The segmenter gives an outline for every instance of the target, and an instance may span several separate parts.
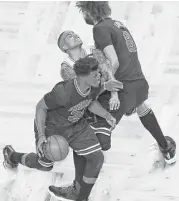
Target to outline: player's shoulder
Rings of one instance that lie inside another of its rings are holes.
[[[65,56],[61,64],[61,67],[65,66],[63,67],[67,66],[65,67],[69,67],[73,68],[74,62],[69,56],[70,55],[65,55]]]
[[[101,21],[92,28],[95,29],[99,29],[104,28],[109,26],[110,28],[111,24],[115,23],[113,22],[115,21],[110,18],[108,18],[106,19]]]
[[[108,19],[102,21],[96,25],[94,26],[93,30],[94,32],[97,31],[95,32],[99,31],[103,31],[107,30],[111,31],[112,30],[110,29],[115,27],[122,31],[122,29],[127,29],[125,25],[121,21],[110,19],[112,18],[108,18]]]
[[[66,96],[68,93],[69,95],[69,93],[73,87],[73,80],[68,80],[64,81],[61,81],[56,84],[53,88],[52,90],[57,93],[63,95],[61,96]]]

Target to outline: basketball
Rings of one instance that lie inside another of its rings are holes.
[[[65,138],[62,138],[64,137],[57,135],[53,135],[55,136],[51,136],[47,138],[47,144],[46,142],[43,146],[43,152],[45,157],[50,160],[55,162],[56,161],[60,161],[66,158],[69,152],[69,145]]]

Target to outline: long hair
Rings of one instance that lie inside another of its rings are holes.
[[[89,12],[91,16],[92,16],[94,20],[98,22],[99,21],[104,19],[105,18],[110,16],[111,14],[111,9],[109,5],[109,2],[107,1],[77,1],[76,3],[76,7],[80,10],[78,11],[85,12]]]

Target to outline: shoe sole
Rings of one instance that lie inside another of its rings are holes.
[[[54,193],[49,190],[49,189],[48,187],[48,191],[50,195],[60,201],[76,201],[74,200],[68,199],[61,197],[56,196]]]
[[[169,165],[173,164],[177,161],[177,157],[176,153],[175,153],[174,157],[168,160],[166,159],[164,159],[167,164]],[[169,136],[165,136],[165,139],[171,142],[175,147],[176,150],[176,143],[174,139]]]
[[[170,165],[176,163],[177,159],[177,154],[175,154],[175,156],[171,159],[167,160],[166,158],[165,161],[168,165]]]

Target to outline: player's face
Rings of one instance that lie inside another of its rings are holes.
[[[88,25],[94,25],[93,19],[92,18],[87,12],[83,11],[82,15],[83,13],[83,17],[85,21]]]
[[[69,50],[75,49],[77,47],[81,46],[83,43],[81,39],[76,33],[72,32],[70,32],[65,39],[65,43]]]
[[[100,83],[101,74],[100,74],[99,70],[95,70],[97,71],[93,71],[90,73],[91,74],[86,77],[86,82],[87,82],[89,86],[96,87],[98,87]]]

